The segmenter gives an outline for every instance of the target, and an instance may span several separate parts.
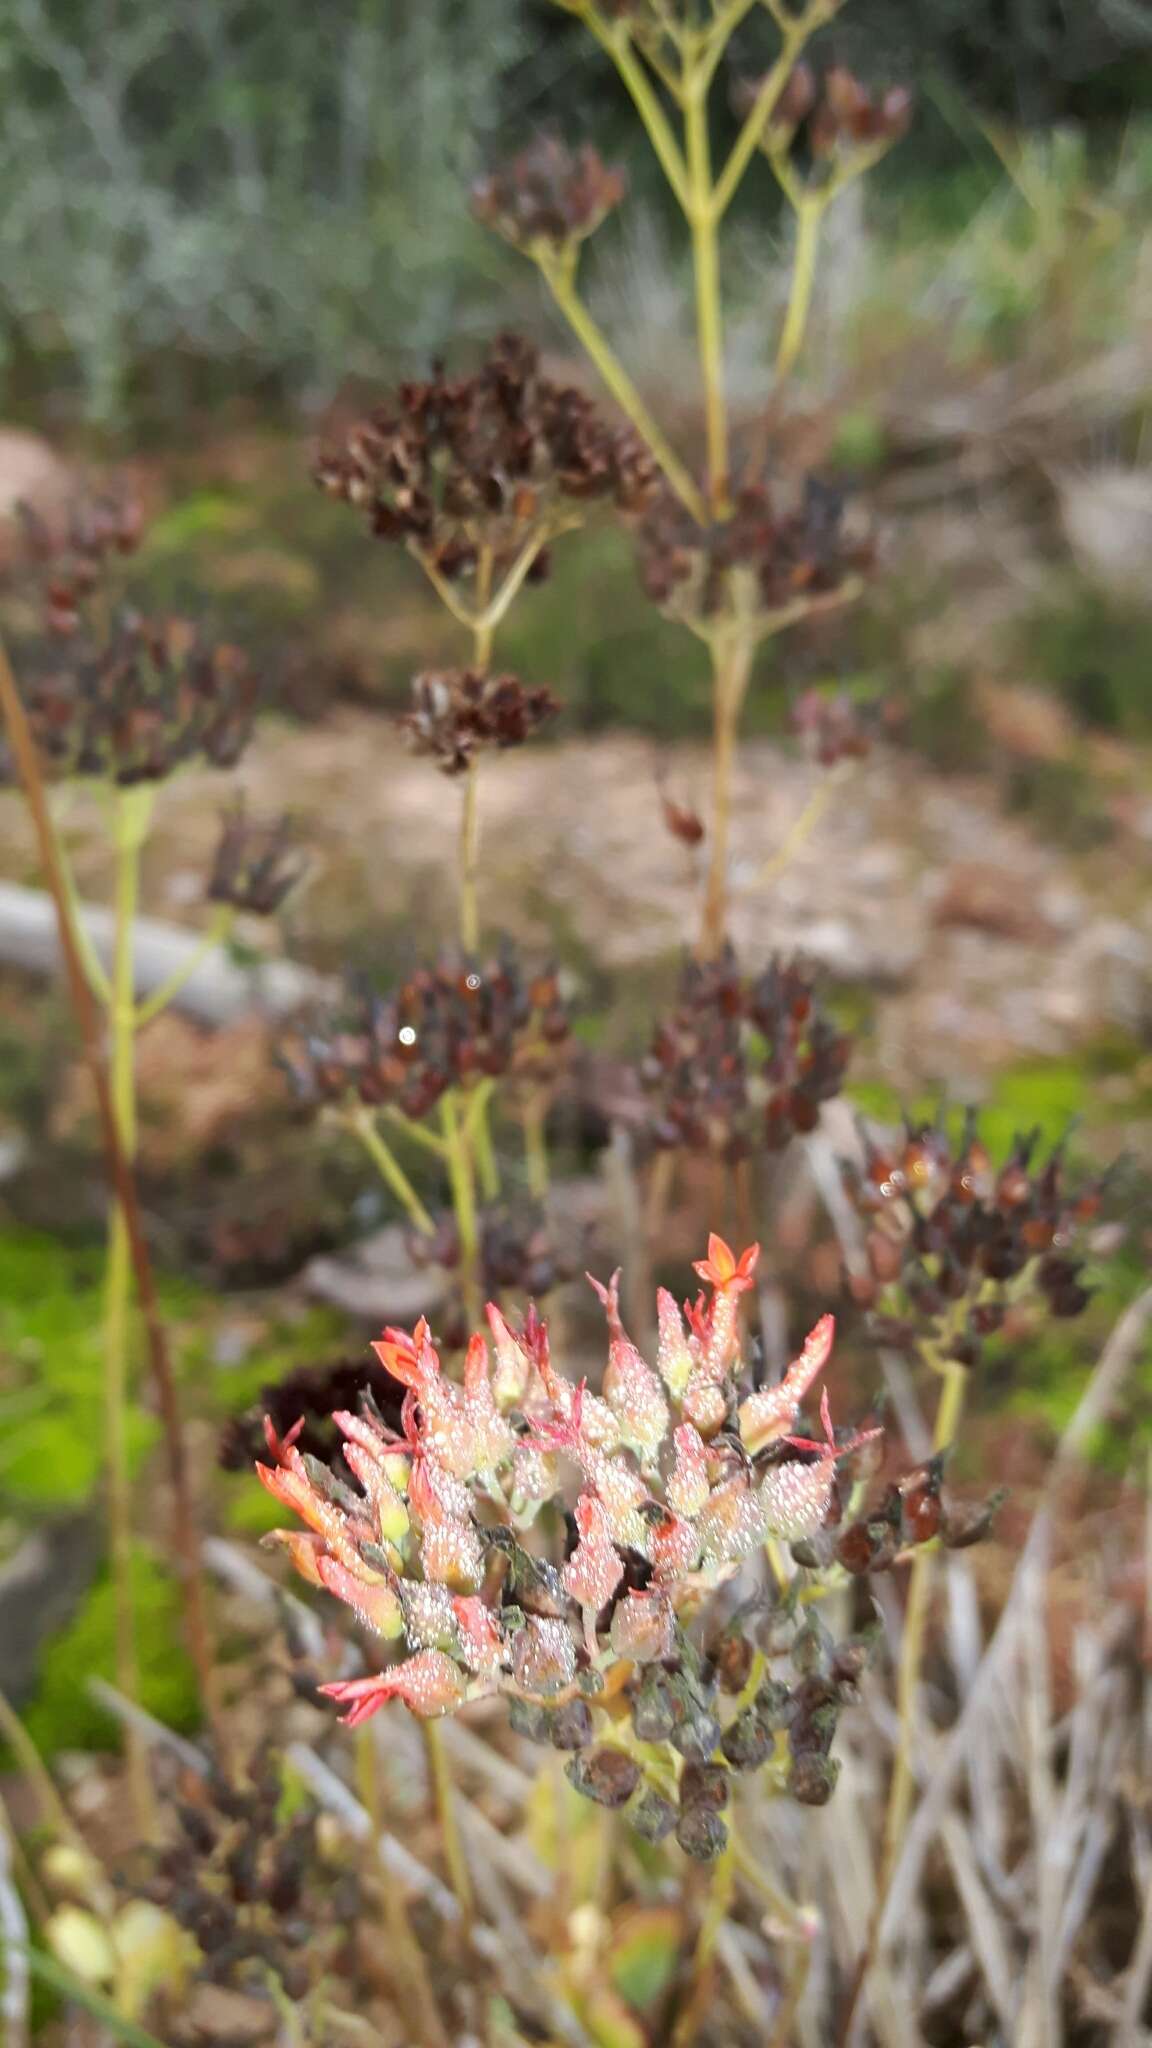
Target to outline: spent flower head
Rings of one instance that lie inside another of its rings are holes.
[[[25,662],[24,696],[32,732],[47,771],[55,778],[94,778],[124,787],[165,779],[181,765],[199,757],[215,768],[234,767],[251,738],[264,693],[259,677],[236,647],[205,641],[191,625],[179,619],[146,620],[131,612],[120,612],[99,644],[80,635],[40,650],[38,658]],[[0,766],[6,780],[11,778],[11,763],[4,753]]]
[[[934,1359],[975,1366],[987,1340],[1003,1327],[1010,1312],[1040,1308],[1061,1319],[1079,1316],[1092,1297],[1086,1266],[1085,1231],[1099,1215],[1105,1180],[1070,1187],[1062,1144],[1041,1158],[1038,1130],[1016,1138],[1002,1164],[996,1165],[971,1111],[955,1135],[942,1122],[907,1126],[902,1139],[868,1139],[862,1168],[845,1166],[846,1185],[866,1227],[864,1267],[848,1279],[853,1298],[869,1310],[872,1330],[885,1343],[914,1352],[926,1349]]]
[[[844,65],[831,65],[820,75],[804,60],[793,68],[761,135],[761,147],[776,166],[783,181],[800,178],[802,187],[815,191],[838,186],[869,168],[906,133],[912,117],[912,93],[896,85],[880,92],[871,91]],[[734,87],[733,100],[737,113],[746,114],[755,103],[764,81],[744,78]]]
[[[651,1102],[649,1130],[656,1145],[710,1152],[730,1160],[786,1145],[792,1136],[814,1130],[822,1103],[840,1092],[853,1042],[825,1012],[816,993],[814,971],[801,960],[772,959],[759,975],[745,975],[730,944],[713,961],[687,960],[676,1006],[658,1025],[639,1074]]]
[[[273,916],[306,872],[307,861],[288,816],[265,820],[250,815],[241,796],[222,815],[221,832],[206,890],[208,901],[258,916]]]
[[[574,506],[603,498],[634,510],[652,489],[655,464],[633,432],[608,424],[583,392],[544,376],[535,349],[524,338],[507,333],[493,343],[476,373],[452,378],[439,366],[425,382],[408,382],[321,454],[314,469],[317,481],[329,494],[363,510],[375,535],[407,545],[450,584],[473,581],[482,560],[497,584],[515,569],[519,556],[531,555],[530,579],[538,580],[547,573],[546,541],[574,521]]]
[[[454,775],[464,772],[479,752],[490,750],[506,750],[523,744],[561,708],[558,699],[544,686],[528,687],[515,674],[492,674],[476,668],[421,671],[412,681],[412,709],[401,718],[401,727],[415,752],[433,757],[444,773]]]
[[[700,527],[677,496],[667,489],[651,499],[637,526],[640,577],[646,593],[663,612],[700,630],[727,622],[752,632],[770,633],[786,618],[823,608],[850,595],[874,554],[867,534],[849,530],[842,493],[812,476],[789,485],[746,484],[737,491],[730,514]]]
[[[586,142],[574,150],[554,134],[541,133],[512,159],[488,172],[473,186],[472,207],[478,219],[528,255],[565,250],[592,234],[624,197],[627,181],[621,168],[607,166],[594,146]]]
[[[513,947],[506,942],[495,958],[480,962],[446,952],[387,994],[351,992],[343,1009],[310,1031],[297,1034],[284,1048],[284,1063],[300,1095],[310,1103],[340,1107],[356,1101],[369,1107],[390,1105],[412,1119],[425,1116],[449,1089],[511,1074],[537,1080],[553,1072],[570,1027],[554,971],[526,974]]]

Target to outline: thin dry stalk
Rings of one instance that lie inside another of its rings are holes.
[[[0,644],[0,710],[33,822],[42,869],[55,906],[69,995],[96,1094],[105,1164],[123,1222],[146,1335],[149,1365],[161,1416],[173,1501],[174,1543],[177,1566],[183,1587],[186,1634],[204,1709],[210,1719],[217,1719],[217,1683],[212,1638],[200,1565],[195,1507],[186,1456],[180,1399],[152,1270],[135,1182],[121,1139],[104,1051],[102,1021],[84,970],[70,910],[69,893],[32,734],[6,650]]]

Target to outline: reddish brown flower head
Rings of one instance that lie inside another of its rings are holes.
[[[482,964],[445,954],[430,967],[419,969],[389,995],[350,993],[345,1007],[311,1033],[294,1038],[284,1049],[284,1063],[299,1093],[311,1103],[341,1105],[357,1100],[368,1106],[392,1104],[414,1119],[427,1115],[449,1088],[511,1074],[539,1081],[555,1071],[558,1053],[568,1034],[567,1018],[554,974],[525,975],[513,948],[506,945],[496,959]]]
[[[482,553],[495,588],[528,552],[534,580],[547,573],[546,541],[572,521],[573,505],[602,498],[631,511],[646,502],[656,475],[652,459],[635,435],[606,422],[585,394],[543,376],[535,350],[519,336],[503,335],[492,347],[474,375],[451,378],[439,367],[425,383],[409,382],[321,453],[315,468],[316,481],[330,494],[362,510],[374,534],[416,550],[447,582],[469,584]]]
[[[783,615],[824,608],[852,589],[855,579],[872,565],[873,549],[869,534],[847,521],[843,496],[831,486],[811,476],[792,484],[744,484],[736,494],[731,514],[704,527],[698,526],[679,499],[667,489],[652,497],[637,526],[639,572],[646,594],[668,615],[696,626],[727,619],[768,633]]]
[[[274,820],[262,820],[251,816],[241,798],[223,815],[221,834],[207,888],[208,901],[260,916],[273,916],[306,871],[307,861],[297,840],[291,821],[286,815]]]
[[[562,250],[588,237],[623,199],[627,183],[622,169],[607,167],[594,147],[587,143],[573,150],[554,135],[542,134],[510,161],[488,173],[473,188],[472,203],[475,216],[529,256],[542,250]]]
[[[465,771],[479,752],[490,750],[504,750],[522,745],[561,708],[558,699],[544,686],[528,687],[515,674],[494,674],[468,668],[420,672],[412,682],[413,707],[399,722],[415,752],[433,757],[444,773],[454,776]]]
[[[711,1152],[729,1160],[786,1144],[793,1135],[814,1129],[821,1103],[840,1092],[852,1043],[825,1013],[815,990],[813,974],[799,961],[772,960],[759,977],[745,978],[730,947],[713,963],[686,962],[677,1007],[659,1024],[639,1075],[652,1103],[649,1128],[656,1145]]]
[[[876,1339],[915,1352],[925,1342],[959,1364],[974,1365],[1011,1313],[1018,1321],[1041,1309],[1058,1317],[1075,1317],[1086,1307],[1092,1291],[1086,1280],[1087,1228],[1098,1216],[1106,1178],[1069,1188],[1063,1145],[1038,1161],[1038,1132],[1017,1138],[1002,1166],[996,1168],[971,1111],[957,1132],[938,1124],[907,1127],[902,1140],[868,1142],[863,1170],[844,1169],[849,1192],[867,1226],[864,1248],[867,1265],[848,1280],[853,1297],[869,1311]]]

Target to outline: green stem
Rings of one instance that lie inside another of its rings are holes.
[[[420,1946],[415,1937],[400,1880],[387,1869],[380,1852],[383,1822],[375,1730],[364,1726],[356,1732],[355,1745],[358,1788],[371,1825],[368,1844],[370,1865],[381,1889],[388,1942],[389,1962],[399,1982],[397,1987],[411,1998],[415,2025],[421,2048],[449,2048]]]
[[[813,297],[821,225],[826,207],[825,195],[800,194],[796,201],[797,230],[790,295],[776,359],[776,379],[780,384],[792,373],[802,349]]]
[[[130,1701],[140,1699],[134,1608],[130,1462],[128,1447],[128,1397],[132,1266],[128,1234],[122,1206],[118,1201],[110,1213],[105,1281],[105,1414],[110,1550],[115,1609],[115,1665],[119,1689]],[[128,1168],[134,1166],[137,1141],[135,1066],[134,931],[139,899],[140,857],[152,813],[152,790],[134,789],[117,793],[114,816],[116,863],[114,950],[109,1011],[111,1095],[119,1139]],[[126,1736],[130,1787],[138,1825],[145,1834],[152,1832],[153,1804],[146,1752],[138,1734],[130,1727]]]
[[[541,270],[555,301],[606,386],[650,450],[672,489],[699,525],[707,524],[709,510],[692,476],[676,454],[578,294],[570,266],[541,263]]]
[[[460,1251],[461,1288],[470,1329],[479,1328],[483,1309],[478,1271],[479,1234],[472,1155],[467,1133],[458,1113],[457,1091],[452,1089],[441,1100],[441,1121]]]
[[[916,1713],[935,1560],[934,1550],[924,1547],[918,1549],[911,1564],[898,1679],[898,1732],[896,1753],[885,1819],[880,1886],[880,1903],[884,1898],[909,1821],[915,1786],[913,1762],[916,1727]],[[933,1441],[934,1453],[947,1449],[954,1440],[962,1414],[969,1375],[965,1367],[948,1360],[942,1365],[943,1385],[937,1411]]]
[[[459,841],[460,943],[466,955],[473,957],[478,953],[480,935],[477,883],[479,863],[479,819],[478,796],[479,760],[475,755],[465,769]]]
[[[639,60],[632,49],[626,23],[610,24],[602,19],[594,7],[584,9],[589,27],[611,58],[631,96],[646,132],[667,179],[682,206],[687,203],[687,177],[685,165],[670,124]]]
[[[435,1224],[429,1212],[393,1153],[380,1134],[371,1110],[359,1107],[349,1113],[349,1123],[386,1184],[399,1201],[416,1229],[423,1235],[431,1237],[435,1234]]]
[[[541,1087],[532,1090],[524,1109],[522,1120],[527,1181],[530,1194],[539,1202],[545,1201],[549,1192],[550,1174],[546,1130],[548,1100],[546,1088]]]
[[[701,952],[706,959],[718,956],[727,933],[732,797],[740,717],[751,673],[755,644],[750,631],[735,635],[718,638],[711,643],[713,666],[713,794],[710,849],[704,904]]]
[[[470,1091],[464,1125],[464,1132],[474,1160],[483,1200],[494,1201],[500,1193],[500,1171],[493,1144],[489,1119],[489,1108],[495,1085],[494,1079],[488,1078],[473,1085]]]
[[[692,240],[698,346],[704,394],[707,455],[711,504],[716,514],[725,511],[728,479],[727,422],[716,216],[712,183],[707,118],[707,75],[703,65],[687,74],[685,82],[685,129],[689,182],[686,213]]]
[[[475,1895],[459,1828],[451,1765],[444,1742],[443,1731],[436,1719],[425,1719],[420,1722],[445,1856],[453,1891],[463,1914],[466,1929],[470,1927],[475,1915]]]
[[[135,1011],[135,1026],[139,1032],[167,1008],[207,958],[225,942],[235,921],[236,911],[230,904],[217,907],[206,931],[186,959]]]

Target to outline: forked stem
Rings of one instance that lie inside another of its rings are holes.
[[[372,1111],[363,1107],[358,1107],[349,1114],[349,1123],[385,1183],[400,1203],[419,1234],[430,1237],[435,1235],[435,1224],[428,1210],[389,1146],[380,1134]]]

